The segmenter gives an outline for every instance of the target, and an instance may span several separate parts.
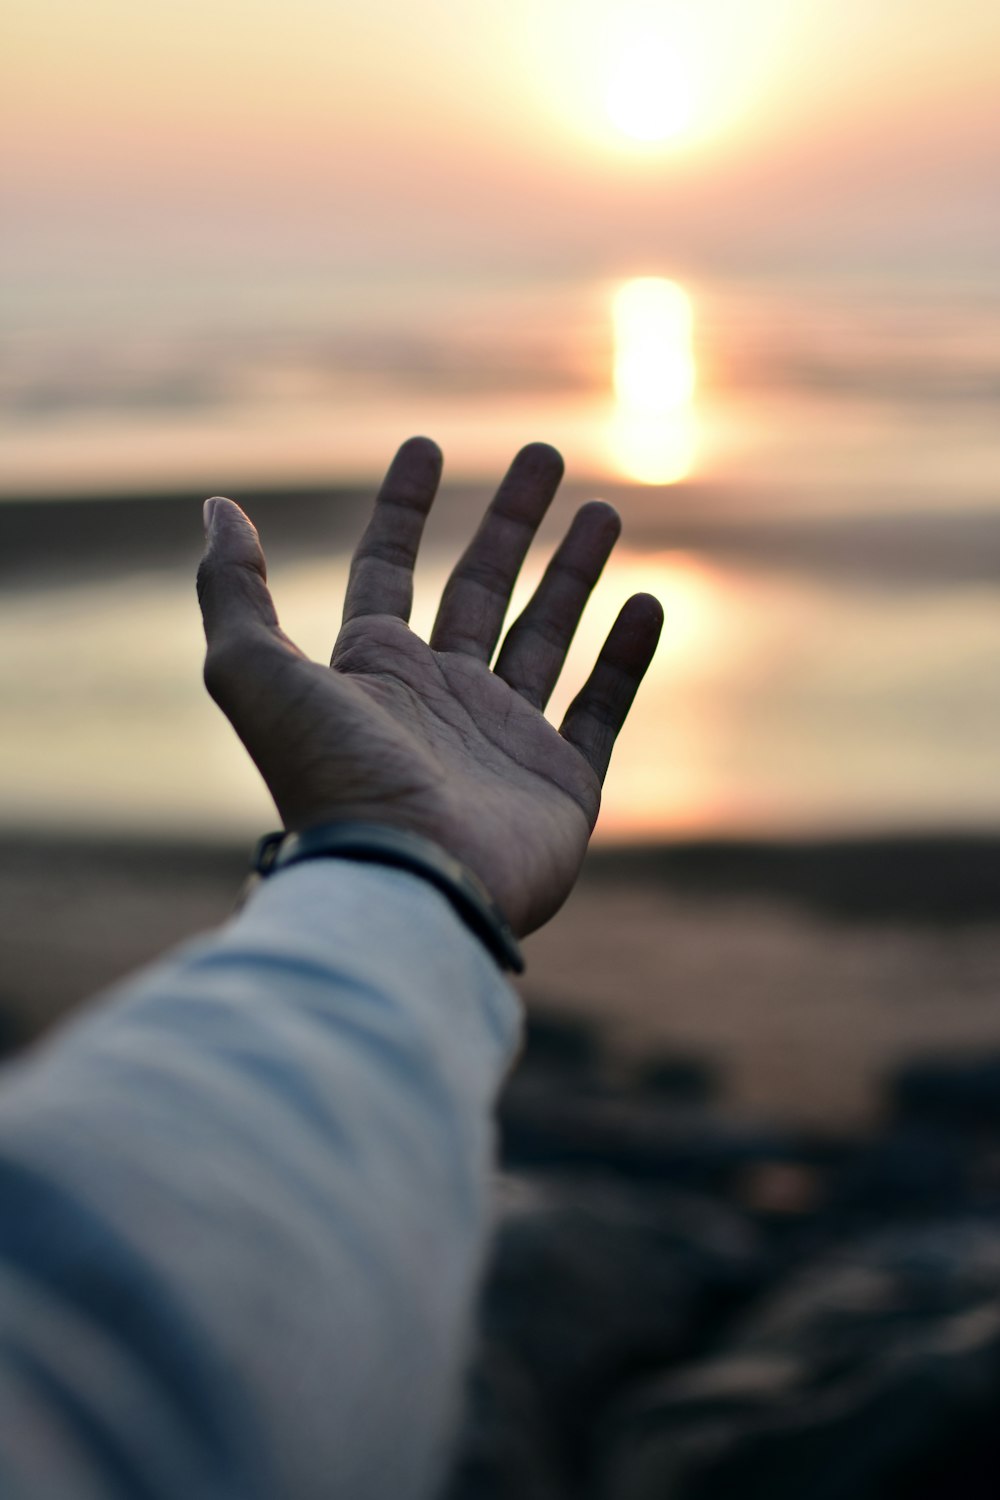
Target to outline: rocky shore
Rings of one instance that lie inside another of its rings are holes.
[[[712,1069],[689,1057],[655,1058],[627,1082],[614,1074],[592,1029],[564,1022],[537,1024],[502,1100],[499,1228],[483,1296],[463,1434],[447,1500],[825,1500],[983,1500],[996,1494],[1000,1432],[1000,1055],[947,1065],[931,1059],[899,1068],[887,1079],[881,1127],[862,1136],[755,1127],[725,1110]]]
[[[820,845],[695,845],[649,850],[597,850],[564,913],[528,943],[528,1042],[500,1102],[497,1231],[481,1300],[466,1411],[447,1500],[969,1500],[993,1500],[1000,1471],[1000,1005],[1000,843],[996,839],[905,839]],[[179,939],[225,919],[245,868],[246,848],[11,834],[0,840],[0,909],[4,914],[0,1044],[13,1052],[94,992]]]

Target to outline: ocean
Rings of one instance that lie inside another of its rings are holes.
[[[0,821],[3,825],[247,837],[274,819],[254,773],[200,686],[200,633],[191,584],[200,495],[231,493],[260,518],[282,621],[305,649],[329,654],[352,539],[363,521],[365,497],[400,438],[427,430],[446,450],[446,485],[419,567],[415,627],[427,629],[446,570],[510,455],[526,439],[552,440],[567,456],[567,485],[514,600],[523,599],[574,502],[601,493],[621,507],[625,537],[580,631],[552,710],[558,717],[626,593],[649,588],[665,601],[665,638],[611,767],[601,836],[631,840],[724,833],[777,835],[994,827],[1000,822],[1000,287],[952,278],[711,279],[672,267],[642,267],[643,276],[417,278],[277,270],[251,278],[140,277],[74,285],[24,281],[0,311],[0,473]]]

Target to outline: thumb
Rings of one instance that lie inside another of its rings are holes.
[[[223,497],[213,497],[204,503],[206,547],[198,569],[197,588],[207,640],[210,646],[221,637],[240,633],[250,627],[263,625],[269,629],[277,627],[277,616],[266,582],[266,564],[256,528],[236,503]]]

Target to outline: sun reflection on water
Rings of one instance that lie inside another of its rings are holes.
[[[644,277],[630,280],[619,288],[613,302],[614,354],[613,382],[616,404],[610,437],[615,465],[625,477],[644,484],[672,484],[690,475],[695,457],[694,393],[697,375],[693,343],[693,308],[689,297],[680,286],[664,277]]]

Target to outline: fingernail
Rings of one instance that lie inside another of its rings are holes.
[[[203,522],[206,534],[210,533],[213,523],[213,516],[217,503],[217,496],[206,500],[203,505]]]

